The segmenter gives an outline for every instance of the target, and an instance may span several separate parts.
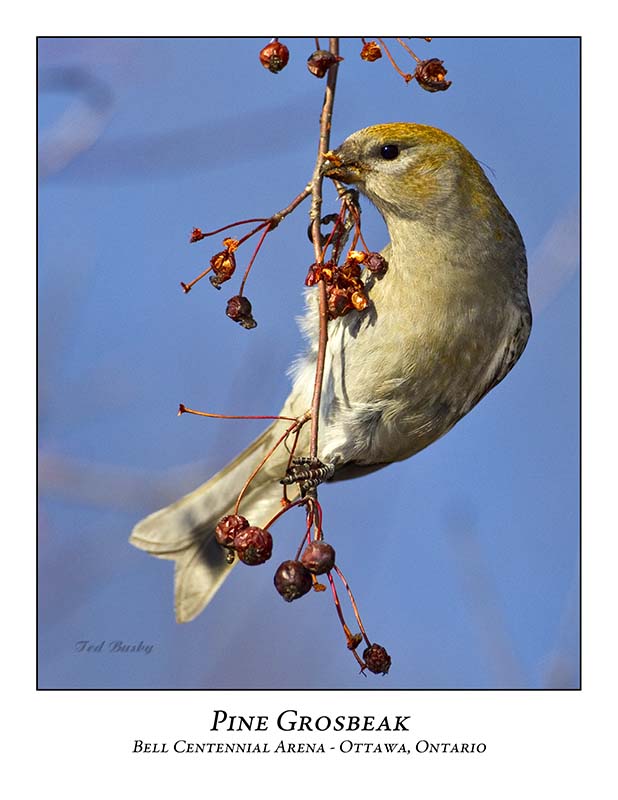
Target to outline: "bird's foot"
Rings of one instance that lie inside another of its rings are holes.
[[[333,464],[325,464],[318,459],[306,458],[295,458],[288,469],[285,477],[279,482],[284,485],[298,484],[302,495],[304,497],[313,492],[318,485],[328,480],[334,475],[335,467]]]

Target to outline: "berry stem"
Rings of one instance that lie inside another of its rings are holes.
[[[188,284],[181,281],[180,284],[185,294],[187,294],[196,283],[198,282],[210,272],[213,270],[212,266],[210,266],[199,275],[188,283]]]
[[[198,411],[187,407],[183,404],[179,404],[178,416],[187,413],[200,416],[219,419],[250,420],[279,420],[290,421],[296,423],[299,421],[295,418],[281,416],[259,415],[228,415]]]
[[[337,613],[345,635],[348,649],[351,649],[354,656],[361,667],[362,668],[366,667],[363,661],[357,653],[355,648],[350,647],[350,644],[354,642],[354,637],[351,632],[345,621],[338,595],[333,579],[330,572],[328,572],[327,576],[331,589]]]
[[[301,554],[303,549],[311,540],[311,529],[314,519],[314,514],[310,502],[307,506],[306,523],[306,530],[301,541],[296,553],[295,558],[296,561],[300,560]]]
[[[359,611],[352,592],[348,583],[345,577],[336,564],[333,568],[334,569],[342,582],[347,592],[354,611],[354,614],[359,626],[361,632],[367,644],[368,645],[372,645],[368,637],[362,622]]]
[[[261,223],[269,222],[267,218],[256,218],[254,219],[248,219],[230,223],[222,227],[212,231],[206,232],[201,232],[201,238],[206,238],[218,234],[231,228],[246,224],[258,222]]]
[[[240,287],[238,294],[240,296],[242,296],[247,279],[256,257],[267,235],[271,230],[270,224],[267,224],[249,262],[244,274]]]
[[[420,63],[420,60],[416,55],[404,41],[400,37],[396,37],[396,38],[398,42],[414,59],[417,63]]]
[[[247,479],[238,496],[233,513],[238,514],[241,501],[249,486],[256,476],[273,454],[280,445],[284,442],[288,435],[304,424],[308,419],[308,415],[306,414],[302,417],[293,421],[293,423],[276,442],[258,465],[253,471]]]
[[[265,228],[264,232],[245,272],[239,294],[242,296],[245,283],[256,256],[267,234],[276,228],[282,220],[298,207],[311,193],[311,184],[308,184],[285,208],[268,218],[255,218],[243,220],[226,225],[213,231],[202,233],[200,238],[206,238],[240,225],[258,222],[259,224],[236,242],[236,249],[259,231]],[[187,294],[195,284],[212,271],[212,266],[210,266],[189,283],[179,282],[183,290]]]
[[[362,231],[359,220],[357,211],[355,217],[355,222],[356,228],[353,245],[352,245],[351,249],[355,249],[356,244],[359,238],[365,250],[365,252],[369,252],[369,248],[363,236]]]
[[[269,224],[269,220],[267,219],[250,231],[249,233],[242,237],[237,241],[236,248],[237,248],[254,235],[265,227],[268,229]]]
[[[272,517],[267,524],[263,526],[263,530],[268,530],[280,517],[292,508],[299,506],[306,505],[308,499],[301,497],[289,503]]]
[[[322,524],[323,514],[321,506],[317,498],[312,498],[313,509],[315,512],[316,521],[315,528],[315,535],[314,537],[316,540],[323,539],[323,535]]]
[[[398,66],[385,43],[382,39],[378,38],[378,41],[386,54],[391,64],[399,75],[405,79],[406,83],[411,81],[413,76],[408,73],[404,73]]]
[[[286,469],[286,474],[291,466],[298,443],[299,438],[302,426],[299,426],[294,433],[294,438],[291,446],[288,450],[289,454],[289,457]],[[283,488],[283,499],[285,502],[289,502],[287,493],[288,485],[284,483]]]
[[[321,254],[320,263],[324,262],[326,256],[326,252],[328,248],[331,244],[337,231],[343,224],[345,216],[345,206],[343,205],[333,225],[333,227],[322,249]]]

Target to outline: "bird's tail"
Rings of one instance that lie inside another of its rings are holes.
[[[275,422],[230,464],[201,486],[172,504],[150,515],[138,523],[133,530],[130,539],[131,544],[150,553],[156,557],[175,560],[175,600],[176,618],[178,622],[188,622],[198,615],[212,598],[229,573],[233,565],[227,564],[225,550],[215,541],[214,530],[220,518],[233,512],[238,494],[253,471],[285,432],[284,423]],[[239,512],[248,519],[251,525],[264,526],[280,509],[281,488],[279,481],[285,473],[289,454],[283,443],[275,451],[251,483],[241,502]]]

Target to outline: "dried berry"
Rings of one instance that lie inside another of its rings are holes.
[[[236,239],[231,237],[223,238],[223,244],[228,252],[232,253],[238,249],[240,241]]]
[[[322,279],[328,284],[332,283],[334,275],[339,268],[331,262],[327,262],[323,264],[319,264],[315,263],[310,267],[304,284],[309,287],[315,285],[318,281]]]
[[[377,644],[373,644],[366,648],[363,654],[363,659],[367,669],[373,673],[378,674],[387,674],[391,665],[391,659],[385,648]]]
[[[201,240],[207,236],[198,228],[193,228],[190,238],[190,244]]]
[[[316,50],[309,58],[307,62],[307,67],[312,74],[319,78],[323,78],[330,67],[344,59],[340,56],[336,56],[328,51],[324,50]]]
[[[301,557],[301,562],[311,573],[319,575],[329,572],[333,567],[335,563],[335,550],[331,545],[321,540],[312,540],[305,549]]]
[[[288,602],[295,600],[309,592],[312,586],[312,579],[311,574],[307,569],[300,561],[289,560],[282,563],[278,568],[274,577],[274,584],[279,594]]]
[[[248,520],[242,516],[237,514],[234,514],[223,517],[215,528],[215,538],[220,545],[227,548],[234,548],[234,539],[237,533],[250,526]]]
[[[367,307],[369,302],[361,276],[361,266],[371,254],[360,251],[351,250],[344,264],[340,267],[330,261],[325,264],[313,264],[310,268],[304,284],[311,286],[322,280],[326,283],[328,318],[332,320],[344,315],[354,309],[361,311]]]
[[[252,526],[241,529],[235,536],[233,545],[241,561],[249,565],[258,565],[267,561],[271,556],[273,543],[271,534],[267,531],[255,526]]]
[[[367,307],[368,303],[368,299],[363,290],[358,290],[353,292],[350,298],[350,301],[353,307],[358,311],[362,311]]]
[[[338,281],[340,285],[345,285],[354,288],[362,288],[362,282],[360,281],[361,269],[358,258],[353,257],[349,257],[339,269]],[[351,251],[351,253],[357,254],[357,251]]]
[[[373,62],[381,58],[382,54],[381,49],[377,42],[373,41],[364,43],[360,54],[361,59],[369,62]]]
[[[264,47],[260,52],[259,57],[260,61],[264,67],[268,69],[275,74],[281,71],[287,65],[289,58],[289,49],[283,44],[276,39]]]
[[[380,253],[374,252],[369,252],[363,265],[373,274],[382,275],[387,271],[388,263],[384,257]]]
[[[252,307],[250,301],[244,296],[236,295],[228,300],[226,310],[226,314],[231,320],[238,322],[243,328],[250,329],[257,327],[257,323],[252,315]]]
[[[424,61],[420,61],[417,65],[414,77],[422,88],[430,92],[442,91],[448,89],[453,81],[446,81],[445,76],[447,73],[447,69],[443,67],[443,61],[436,58],[432,58]]]
[[[355,262],[359,264],[363,263],[367,258],[367,254],[363,251],[354,250],[350,250],[347,255],[346,264],[348,264],[351,262]]]
[[[353,308],[350,299],[348,291],[335,286],[327,286],[327,298],[328,318],[332,320],[344,315]]]
[[[214,273],[210,278],[210,282],[215,288],[219,289],[222,283],[230,279],[235,271],[236,266],[235,255],[227,249],[216,254],[211,258],[210,263],[212,269]]]

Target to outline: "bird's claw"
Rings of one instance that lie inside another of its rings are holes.
[[[287,470],[285,477],[279,482],[284,485],[298,484],[303,497],[314,490],[318,485],[328,480],[334,475],[335,469],[334,464],[323,464],[319,459],[305,458],[295,458]]]

